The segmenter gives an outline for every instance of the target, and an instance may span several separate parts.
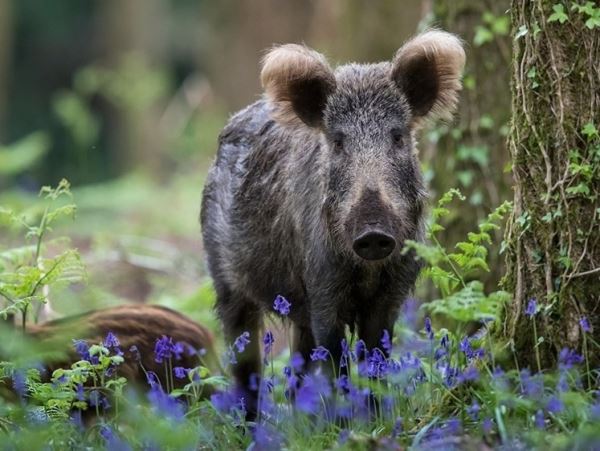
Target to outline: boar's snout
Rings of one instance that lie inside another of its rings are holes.
[[[380,230],[375,229],[371,229],[360,234],[353,242],[353,250],[357,255],[366,260],[380,260],[385,258],[391,254],[396,245],[396,240],[390,235]]]

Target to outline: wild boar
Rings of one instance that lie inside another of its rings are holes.
[[[228,340],[249,331],[251,340],[232,370],[250,413],[255,408],[256,394],[247,389],[251,373],[261,374],[259,331],[263,314],[272,310],[273,299],[280,294],[292,303],[289,315],[294,331],[294,348],[307,360],[315,345],[327,347],[335,364],[339,362],[346,325],[357,332],[368,348],[378,347],[384,329],[391,333],[402,302],[412,290],[420,268],[412,253],[402,253],[404,240],[423,240],[427,194],[415,148],[415,133],[428,118],[450,117],[457,103],[465,55],[460,39],[446,32],[431,30],[412,38],[399,49],[391,61],[374,64],[348,64],[332,69],[323,55],[302,45],[287,44],[271,49],[263,59],[261,78],[266,96],[233,116],[219,137],[219,150],[204,187],[201,215],[202,232],[209,268],[217,293],[216,307]]]

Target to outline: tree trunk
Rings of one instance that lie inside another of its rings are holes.
[[[503,333],[514,345],[515,353],[521,364],[537,368],[533,321],[537,331],[541,368],[553,367],[562,346],[588,351],[592,368],[600,363],[598,346],[592,344],[590,338],[600,343],[600,139],[596,130],[600,125],[600,27],[589,29],[585,22],[590,18],[586,13],[564,7],[562,15],[552,9],[558,2],[547,0],[513,0],[511,8],[513,41],[512,108],[513,113],[509,144],[515,181],[514,196],[514,210],[506,234],[508,271],[505,281],[507,289],[515,294],[507,309]],[[527,306],[532,298],[537,299],[538,313],[532,318],[525,314]],[[592,330],[585,338],[579,320],[587,316]]]
[[[7,101],[9,91],[8,87],[10,70],[12,66],[11,61],[12,39],[12,0],[0,0],[0,143],[5,143],[6,139],[4,132],[6,126],[5,122]]]
[[[510,160],[506,147],[506,135],[510,118],[510,75],[511,41],[507,11],[511,0],[497,0],[489,3],[478,0],[433,0],[432,17],[441,28],[460,36],[467,43],[467,58],[464,76],[464,86],[456,119],[450,127],[438,126],[425,136],[435,136],[432,140],[423,139],[422,160],[433,168],[433,177],[430,184],[433,197],[437,198],[450,189],[458,187],[467,198],[465,207],[456,210],[446,226],[446,230],[441,238],[442,244],[449,248],[466,237],[471,230],[504,200],[508,200],[512,194],[510,188],[512,181],[509,174],[504,169]],[[479,276],[490,292],[495,289],[503,273],[503,258],[493,249],[489,257],[490,272]]]

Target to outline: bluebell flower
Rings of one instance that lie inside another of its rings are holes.
[[[329,356],[329,351],[325,348],[323,346],[319,346],[315,348],[312,350],[310,357],[312,361],[324,361],[328,360]]]
[[[316,375],[307,375],[304,379],[296,395],[296,407],[301,411],[307,413],[315,413],[319,410],[322,400],[329,397],[331,394],[331,388],[326,377],[317,373]]]
[[[559,377],[559,381],[558,379],[556,390],[560,393],[564,392],[569,391],[570,387],[569,388],[569,383],[567,378],[567,374],[563,371],[561,371]]]
[[[563,411],[564,409],[564,405],[562,401],[557,397],[556,396],[552,396],[548,402],[546,406],[546,408],[548,412],[553,414],[557,414]]]
[[[242,353],[250,342],[250,333],[246,331],[236,338],[233,345],[237,350],[238,353]]]
[[[485,435],[490,434],[494,425],[493,419],[489,417],[485,417],[482,423],[482,429]]]
[[[370,352],[366,360],[362,362],[360,366],[364,366],[366,368],[365,375],[370,378],[380,378],[384,377],[387,373],[387,361],[385,357],[381,351],[377,348]]]
[[[474,381],[478,380],[480,375],[478,369],[474,366],[468,366],[463,372],[458,374],[457,379],[459,383]]]
[[[587,333],[591,332],[591,328],[587,317],[582,317],[579,321],[579,323],[583,331],[583,332]]]
[[[428,338],[428,339],[433,340],[434,336],[434,333],[432,328],[431,321],[429,317],[426,317],[424,321],[425,327],[425,331]]]
[[[530,318],[533,318],[537,312],[537,303],[536,298],[531,298],[528,302],[525,312],[525,315]]]
[[[111,406],[108,400],[108,398],[97,390],[92,390],[89,395],[89,405],[93,407],[99,407],[104,410],[108,410]]]
[[[291,304],[287,299],[280,295],[277,295],[274,301],[273,307],[275,311],[279,313],[284,316],[287,316],[290,312]]]
[[[173,355],[175,359],[176,360],[180,360],[185,351],[185,348],[182,342],[177,342],[173,344],[172,349]]]
[[[391,353],[392,349],[392,341],[389,333],[387,329],[384,329],[383,334],[381,340],[382,349],[389,355]]]
[[[544,388],[543,380],[540,374],[536,374],[535,376],[532,376],[528,368],[521,370],[520,374],[521,384],[521,388],[522,394],[532,399],[539,399],[543,396]]]
[[[160,387],[153,387],[147,394],[148,399],[156,412],[173,420],[179,421],[183,420],[185,411],[184,410],[184,405],[175,398],[167,394]]]
[[[113,451],[129,451],[132,449],[129,445],[113,432],[111,428],[107,425],[101,425],[99,432],[101,436],[105,441],[106,445],[106,449]]]
[[[89,345],[85,340],[77,339],[78,340],[73,340],[73,344],[76,352],[80,357],[81,359],[89,362],[94,365],[96,365],[99,363],[99,359],[97,355],[91,356],[89,353]]]
[[[109,349],[119,347],[120,343],[117,337],[110,331],[109,331],[105,338],[103,342],[103,346]]]
[[[545,419],[543,411],[541,409],[536,412],[534,419],[534,423],[536,428],[541,430],[545,429]]]
[[[473,421],[477,421],[479,417],[480,407],[480,406],[476,400],[474,400],[470,406],[466,409],[467,413],[469,416]]]
[[[249,449],[264,451],[280,451],[284,446],[284,437],[279,431],[272,426],[266,423],[259,423],[254,426],[252,433],[254,444]]]
[[[78,401],[85,401],[85,397],[84,388],[82,384],[78,384],[76,385],[75,396]]]
[[[13,388],[17,393],[23,401],[28,392],[26,376],[24,370],[16,370],[12,372],[12,382]]]
[[[268,355],[270,354],[272,350],[272,346],[274,342],[274,339],[273,335],[271,331],[267,331],[264,336],[263,339],[264,351],[265,355],[265,365],[266,363],[267,359],[266,357]]]
[[[158,376],[152,371],[147,371],[146,376],[147,381],[150,387],[152,388],[156,387],[160,387],[160,382]]]
[[[590,406],[590,418],[595,421],[600,421],[600,401],[596,401],[595,403]]]
[[[173,345],[172,338],[162,335],[162,337],[156,340],[154,351],[154,359],[156,363],[163,363],[163,361],[171,358],[172,356]]]
[[[179,367],[174,367],[173,370],[174,373],[176,378],[181,379],[182,379],[186,378],[190,370],[190,369],[185,368],[181,367],[177,366]]]
[[[355,346],[355,356],[354,356],[356,360],[360,360],[362,358],[366,358],[367,356],[368,350],[367,350],[365,342],[362,340],[358,340]]]
[[[350,348],[346,339],[347,338],[343,338],[341,341],[341,346],[342,350],[340,362],[340,367],[343,368],[347,366],[349,359],[355,360],[352,356],[352,352]]]
[[[292,356],[290,360],[290,364],[291,366],[295,372],[300,372],[302,371],[304,367],[305,361],[303,357],[299,352],[295,352]]]
[[[565,347],[560,351],[559,356],[559,368],[563,369],[563,370],[572,368],[574,365],[582,363],[584,360],[584,356],[580,355],[574,350]]]

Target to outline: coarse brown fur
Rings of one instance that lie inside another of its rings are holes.
[[[180,341],[198,350],[204,349],[206,353],[201,362],[215,371],[218,369],[212,334],[204,327],[196,323],[179,313],[165,307],[135,304],[121,306],[88,312],[77,316],[63,318],[31,326],[27,330],[27,335],[34,340],[44,342],[56,350],[64,352],[67,357],[43,362],[48,371],[48,378],[57,368],[70,368],[71,364],[82,359],[74,350],[73,339],[84,339],[89,345],[101,344],[108,333],[111,332],[118,338],[125,361],[117,367],[117,374],[126,378],[130,384],[148,387],[144,370],[155,372],[161,382],[162,386],[166,387],[164,376],[164,364],[154,361],[154,349],[156,341],[164,335],[172,338],[174,342]],[[180,366],[186,368],[194,368],[200,364],[199,357],[184,352],[181,359],[173,362],[173,366]],[[173,382],[179,388],[186,384],[187,380],[174,378]],[[142,364],[136,360],[136,353],[130,351],[131,346],[137,346]]]
[[[230,342],[244,332],[250,332],[250,343],[232,370],[251,417],[256,406],[257,394],[248,387],[252,374],[260,375],[260,331],[263,313],[272,312],[275,295],[285,296],[292,304],[289,316],[294,328],[294,347],[308,362],[311,350],[319,344],[327,348],[337,364],[346,327],[354,328],[369,349],[379,346],[384,329],[391,333],[401,305],[412,290],[421,266],[412,252],[402,253],[404,240],[424,240],[425,203],[427,194],[415,148],[415,131],[426,119],[449,115],[456,103],[465,56],[458,38],[440,31],[429,31],[404,44],[391,62],[344,65],[332,70],[321,54],[296,44],[273,48],[265,58],[261,77],[266,97],[233,116],[219,137],[219,151],[204,188],[201,216],[202,230],[209,268],[217,294],[216,308]]]

